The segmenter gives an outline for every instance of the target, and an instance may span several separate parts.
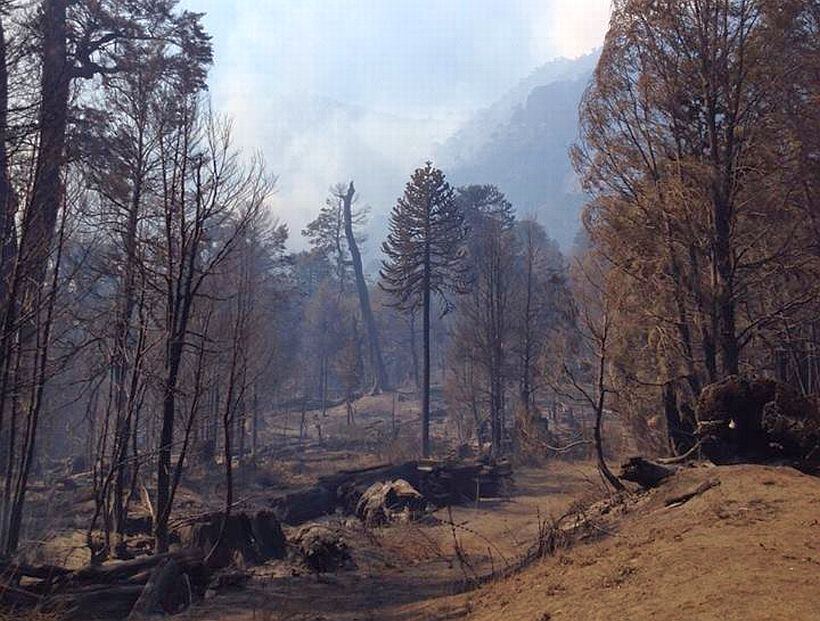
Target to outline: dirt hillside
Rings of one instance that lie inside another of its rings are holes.
[[[684,470],[664,485],[646,496],[606,529],[611,533],[587,544],[581,544],[536,564],[513,578],[489,586],[469,596],[465,603],[469,621],[614,620],[774,620],[807,621],[820,619],[820,481],[786,467],[743,466],[701,467]],[[667,506],[670,501],[708,481],[719,483],[683,504]]]

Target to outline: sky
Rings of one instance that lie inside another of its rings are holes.
[[[537,67],[554,57],[576,57],[602,45],[611,0],[182,0],[187,9],[205,13],[204,24],[213,37],[215,61],[209,82],[215,109],[234,117],[236,142],[245,150],[261,151],[279,179],[275,208],[279,217],[290,224],[293,238],[319,208],[330,184],[367,173],[384,177],[382,184],[395,181],[385,171],[407,169],[407,174],[476,111],[489,105]],[[381,200],[387,189],[374,180],[372,197]]]

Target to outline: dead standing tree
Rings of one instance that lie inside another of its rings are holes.
[[[178,126],[173,134],[162,140],[161,151],[165,162],[160,220],[154,250],[156,285],[164,294],[165,323],[161,429],[158,450],[156,519],[154,525],[156,552],[167,552],[169,542],[168,521],[190,438],[191,424],[185,429],[172,481],[172,450],[174,446],[174,425],[178,408],[178,384],[192,333],[191,323],[205,283],[221,268],[253,222],[272,186],[264,173],[263,163],[256,161],[244,170],[231,144],[231,124],[216,118],[210,112],[202,113],[197,99],[191,98],[181,106]]]
[[[145,389],[146,326],[145,315],[146,294],[141,231],[149,211],[147,205],[156,199],[160,164],[157,152],[161,134],[173,123],[172,112],[162,101],[170,95],[200,88],[187,77],[199,68],[199,59],[176,54],[164,44],[154,40],[136,41],[121,41],[126,67],[108,78],[109,88],[101,97],[108,114],[103,116],[95,132],[87,137],[89,155],[84,174],[97,199],[86,215],[91,222],[103,220],[114,224],[104,246],[107,257],[101,258],[104,278],[116,288],[113,298],[101,296],[106,311],[113,310],[115,322],[107,321],[100,327],[110,360],[108,376],[109,396],[106,407],[106,418],[113,417],[109,456],[98,455],[101,478],[97,498],[112,515],[102,515],[106,530],[105,545],[95,553],[104,556],[109,552],[109,529],[116,531],[116,553],[123,554],[128,502],[138,464],[137,455],[129,456],[129,448],[135,448],[136,416],[139,401]]]
[[[505,452],[506,398],[512,363],[510,345],[513,333],[513,302],[516,276],[517,241],[513,233],[515,221],[512,206],[494,185],[459,187],[457,198],[469,230],[465,245],[471,287],[468,293],[460,297],[455,330],[455,348],[460,348],[469,357],[473,370],[480,370],[482,383],[486,386],[492,456],[499,457]]]
[[[556,393],[575,402],[587,405],[592,409],[595,419],[593,435],[598,467],[603,479],[617,491],[625,490],[622,483],[611,471],[606,462],[603,445],[603,422],[606,411],[606,400],[611,391],[608,380],[609,351],[615,336],[613,329],[613,293],[608,290],[606,268],[594,257],[588,255],[583,263],[580,259],[575,265],[577,276],[575,284],[577,306],[577,353],[573,361],[565,350],[561,368],[561,383],[552,386]]]
[[[374,383],[371,394],[378,394],[390,388],[382,353],[381,345],[378,330],[371,307],[368,287],[364,275],[361,255],[354,229],[355,217],[352,207],[356,196],[352,180],[344,192],[342,187],[336,189],[336,195],[342,203],[345,236],[350,254],[355,278],[360,308],[367,335],[371,366],[374,376]]]
[[[182,44],[206,66],[210,60],[210,47],[195,14],[174,12],[176,3],[171,0],[156,2],[70,2],[66,0],[42,0],[34,28],[39,35],[40,90],[37,99],[37,139],[33,154],[33,175],[30,184],[26,184],[25,208],[19,221],[20,233],[12,234],[8,229],[12,220],[5,218],[3,249],[8,249],[10,240],[19,241],[10,286],[5,289],[2,326],[3,340],[0,363],[3,389],[0,405],[0,428],[7,408],[13,418],[21,404],[28,411],[25,433],[21,436],[9,430],[5,455],[13,466],[17,454],[20,459],[17,481],[12,491],[10,476],[6,477],[2,533],[5,554],[13,554],[17,548],[30,466],[33,459],[48,360],[54,293],[48,294],[48,282],[57,283],[56,257],[61,253],[62,235],[58,233],[58,220],[65,203],[66,138],[70,117],[70,98],[73,84],[114,74],[122,69],[119,44],[125,40],[161,38],[169,45]],[[204,81],[204,70],[190,75],[192,80]],[[11,207],[10,197],[4,197],[4,208]],[[8,104],[8,91],[3,89],[4,105]],[[4,258],[3,272],[5,277],[9,263]]]

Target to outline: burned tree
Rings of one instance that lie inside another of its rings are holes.
[[[458,190],[457,199],[469,229],[465,245],[470,285],[469,292],[460,298],[455,331],[454,347],[466,349],[472,367],[479,371],[485,389],[492,454],[497,457],[504,452],[504,437],[507,387],[510,376],[513,317],[512,307],[515,288],[517,244],[513,231],[515,221],[512,206],[503,194],[494,186],[469,186]]]
[[[395,297],[395,305],[407,311],[420,310],[422,318],[423,369],[422,374],[422,455],[430,455],[429,427],[430,413],[430,318],[432,297],[436,296],[442,302],[445,313],[452,307],[447,294],[463,290],[465,273],[463,247],[466,231],[464,217],[455,198],[455,194],[442,171],[436,168],[428,161],[425,166],[415,171],[391,214],[390,233],[382,248],[387,257],[383,263],[380,286]]]
[[[336,194],[342,202],[344,229],[355,277],[361,312],[367,335],[371,365],[374,376],[374,385],[372,391],[375,394],[390,388],[383,357],[378,331],[371,307],[368,287],[364,277],[361,255],[354,230],[355,219],[352,207],[355,197],[355,190],[352,180],[347,189],[343,194],[340,187]]]

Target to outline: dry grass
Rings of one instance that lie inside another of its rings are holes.
[[[761,621],[820,619],[820,553],[817,516],[820,505],[820,481],[790,469],[755,466],[685,469],[669,483],[633,504],[627,513],[602,525],[609,533],[560,552],[516,576],[493,585],[474,595],[472,621],[503,619],[600,620],[618,618],[646,621],[706,620]],[[707,479],[720,478],[721,484],[698,495],[682,505],[667,506],[668,501],[697,488]]]

